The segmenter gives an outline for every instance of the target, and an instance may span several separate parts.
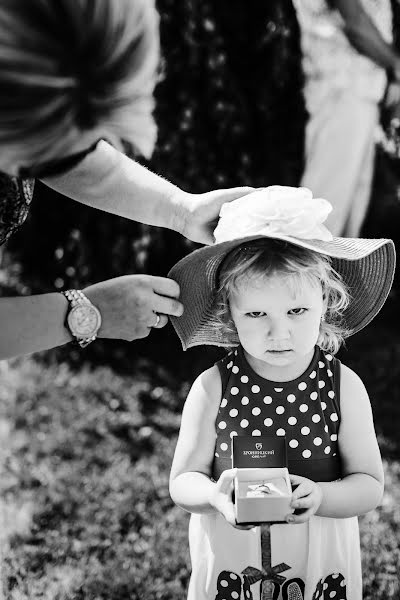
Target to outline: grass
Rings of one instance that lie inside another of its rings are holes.
[[[188,516],[172,504],[168,492],[167,481],[183,402],[188,386],[163,369],[154,367],[151,373],[137,370],[129,376],[120,375],[109,368],[84,366],[75,372],[66,363],[45,365],[31,357],[9,363],[0,363],[0,441],[2,452],[2,484],[3,524],[1,531],[4,560],[3,578],[6,600],[183,600],[186,596],[189,568],[187,537]],[[397,433],[400,414],[400,337],[390,321],[397,305],[393,303],[376,324],[354,338],[341,358],[362,376],[370,392],[385,464],[386,490],[382,506],[360,519],[365,593],[364,600],[396,599],[400,597],[398,574],[400,563],[400,440]]]

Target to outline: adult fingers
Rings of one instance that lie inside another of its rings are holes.
[[[158,313],[159,312],[154,312],[154,324],[150,325],[150,328],[156,329],[160,329],[164,327],[168,322],[169,319],[166,315]]]
[[[160,295],[156,293],[153,298],[151,304],[151,309],[156,313],[157,313],[169,316],[174,316],[178,317],[183,314],[184,308],[182,304],[179,300]]]
[[[178,283],[172,279],[164,277],[154,276],[148,276],[152,287],[155,292],[160,295],[172,298],[178,298],[180,294],[180,289]]]

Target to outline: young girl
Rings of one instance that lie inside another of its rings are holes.
[[[173,321],[184,348],[204,343],[234,347],[226,357],[199,376],[193,385],[184,408],[181,427],[171,473],[170,490],[173,501],[192,514],[189,531],[192,572],[188,596],[190,600],[247,600],[265,598],[300,600],[362,600],[360,548],[357,517],[379,505],[383,491],[383,472],[367,393],[358,376],[333,356],[346,336],[356,332],[372,320],[383,305],[391,285],[394,268],[394,249],[392,241],[333,238],[322,224],[331,208],[325,200],[313,199],[309,190],[274,186],[223,206],[214,246],[199,249],[176,264],[169,275],[180,283],[185,315]],[[286,437],[290,478],[294,491],[286,524],[239,527],[235,522],[232,497],[231,438],[237,435],[274,435]]]

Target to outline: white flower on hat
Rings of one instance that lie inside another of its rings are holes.
[[[293,237],[301,239],[314,239],[329,241],[333,239],[332,235],[323,223],[332,210],[332,206],[327,200],[319,198],[313,198],[312,193],[309,189],[304,187],[270,186],[247,195],[223,205],[220,212],[220,219],[214,233],[216,243],[223,242],[254,235],[264,235],[268,237]]]

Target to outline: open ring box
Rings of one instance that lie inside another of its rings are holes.
[[[237,524],[257,524],[269,522],[286,522],[285,517],[294,510],[290,507],[292,491],[287,465],[287,450],[285,437],[261,436],[233,436],[232,441],[232,461],[233,467],[238,469],[234,483],[235,515]]]

